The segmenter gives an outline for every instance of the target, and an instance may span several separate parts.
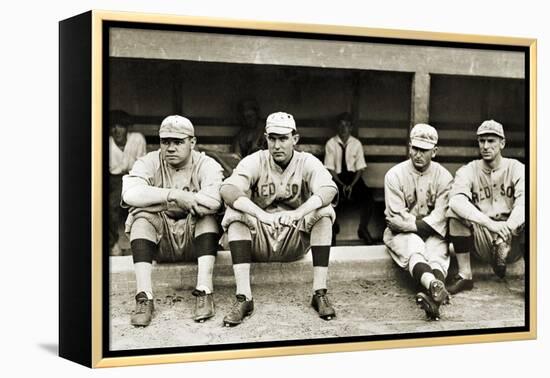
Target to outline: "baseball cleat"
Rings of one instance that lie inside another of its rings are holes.
[[[327,289],[320,289],[315,291],[314,295],[312,296],[311,305],[318,313],[321,318],[325,320],[330,320],[336,316],[334,308],[332,307],[326,294]]]
[[[430,296],[422,292],[416,294],[415,298],[416,302],[425,312],[428,319],[432,320],[436,320],[436,321],[440,319],[439,304],[434,301]]]
[[[253,299],[249,300],[246,300],[246,296],[241,294],[236,294],[236,301],[233,305],[233,307],[229,313],[225,316],[223,320],[224,326],[228,327],[232,327],[241,324],[245,317],[252,315],[254,308],[254,304]]]
[[[474,281],[472,279],[468,279],[462,278],[458,273],[452,280],[450,284],[446,285],[447,290],[450,294],[454,294],[458,293],[462,291],[468,291],[473,289],[474,285]]]
[[[213,297],[212,293],[208,294],[204,291],[199,290],[195,289],[191,294],[196,297],[194,315],[193,319],[197,322],[202,323],[215,315],[215,309]]]
[[[499,278],[504,278],[506,274],[506,260],[511,249],[511,243],[507,242],[502,242],[493,246],[493,262],[492,266],[495,273]]]
[[[134,313],[131,317],[131,325],[138,327],[145,327],[149,325],[151,321],[154,309],[154,302],[152,299],[148,299],[146,292],[140,292],[135,296],[136,302],[136,307]]]
[[[432,299],[438,304],[444,304],[448,302],[449,300],[449,294],[443,282],[437,279],[435,279],[430,283],[430,287],[429,292]]]

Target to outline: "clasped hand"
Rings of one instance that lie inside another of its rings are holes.
[[[277,232],[281,231],[283,227],[295,227],[300,219],[303,218],[303,214],[297,210],[291,210],[289,211],[284,211],[273,213],[269,213],[264,211],[258,218],[260,222],[268,225],[275,229]]]

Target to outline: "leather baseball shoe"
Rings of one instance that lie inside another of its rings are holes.
[[[145,327],[149,325],[151,321],[154,309],[154,302],[152,299],[148,299],[146,292],[140,292],[135,296],[136,302],[136,307],[134,313],[131,317],[131,324],[137,327]]]
[[[330,320],[336,316],[334,308],[332,307],[326,294],[328,289],[320,289],[315,291],[314,295],[312,297],[311,305],[318,313],[321,318],[325,320]]]
[[[241,294],[236,294],[236,301],[233,306],[230,312],[224,317],[223,322],[226,327],[232,327],[241,324],[245,317],[252,315],[254,308],[254,304],[253,299],[249,300],[246,300],[246,296]]]
[[[196,297],[194,315],[193,320],[201,323],[215,315],[215,309],[213,297],[212,293],[208,294],[204,291],[199,290],[195,289],[191,294]]]
[[[474,281],[471,279],[467,279],[463,278],[458,274],[452,279],[450,284],[446,285],[447,290],[450,294],[454,294],[458,293],[462,291],[468,291],[473,289],[474,285]]]
[[[449,294],[443,282],[437,279],[435,279],[430,283],[430,287],[429,291],[430,295],[435,302],[439,304],[443,304],[449,301]]]
[[[415,298],[416,302],[425,312],[428,319],[433,320],[439,320],[440,318],[439,303],[435,302],[428,294],[421,292],[416,294]]]

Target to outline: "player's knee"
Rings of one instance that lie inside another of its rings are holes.
[[[313,224],[310,235],[311,245],[322,246],[330,246],[332,239],[332,220],[328,217],[321,217],[317,222]]]
[[[425,242],[421,237],[414,233],[402,233],[395,236],[396,239],[400,239],[399,244],[404,245],[408,255],[410,256],[414,254],[424,254],[425,250]]]
[[[249,227],[245,224],[241,222],[235,221],[230,223],[227,229],[228,233],[228,241],[243,240],[251,240],[251,233]]]
[[[449,235],[452,236],[467,237],[471,236],[471,231],[470,227],[461,220],[459,219],[454,218],[450,218],[449,221]]]
[[[130,241],[138,239],[143,239],[148,240],[154,243],[158,243],[158,233],[156,228],[154,224],[150,219],[144,218],[138,218],[134,220],[131,226],[130,233]]]
[[[220,229],[217,221],[215,216],[211,215],[206,215],[206,216],[198,218],[195,227],[195,238],[202,234],[209,233],[214,233],[218,234]]]
[[[336,216],[335,212],[332,206],[328,205],[320,208],[306,215],[305,220],[305,230],[311,233],[314,227],[326,227],[327,223],[332,231],[332,224],[334,223]],[[319,224],[319,226],[315,225]]]

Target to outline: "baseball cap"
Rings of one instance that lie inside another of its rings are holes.
[[[286,134],[296,131],[296,126],[295,121],[292,115],[284,112],[278,112],[270,114],[267,118],[265,130],[269,135],[270,133],[277,134]]]
[[[492,134],[494,134],[504,139],[505,138],[502,124],[499,123],[493,120],[485,120],[479,127],[477,131],[477,135]]]
[[[438,136],[437,132],[435,128],[427,124],[416,124],[412,129],[410,135],[411,146],[412,145],[419,148],[428,150],[434,148],[438,141]]]
[[[159,133],[160,138],[175,138],[182,139],[188,136],[194,137],[194,128],[190,120],[184,117],[177,115],[170,115],[163,120],[160,127]]]

